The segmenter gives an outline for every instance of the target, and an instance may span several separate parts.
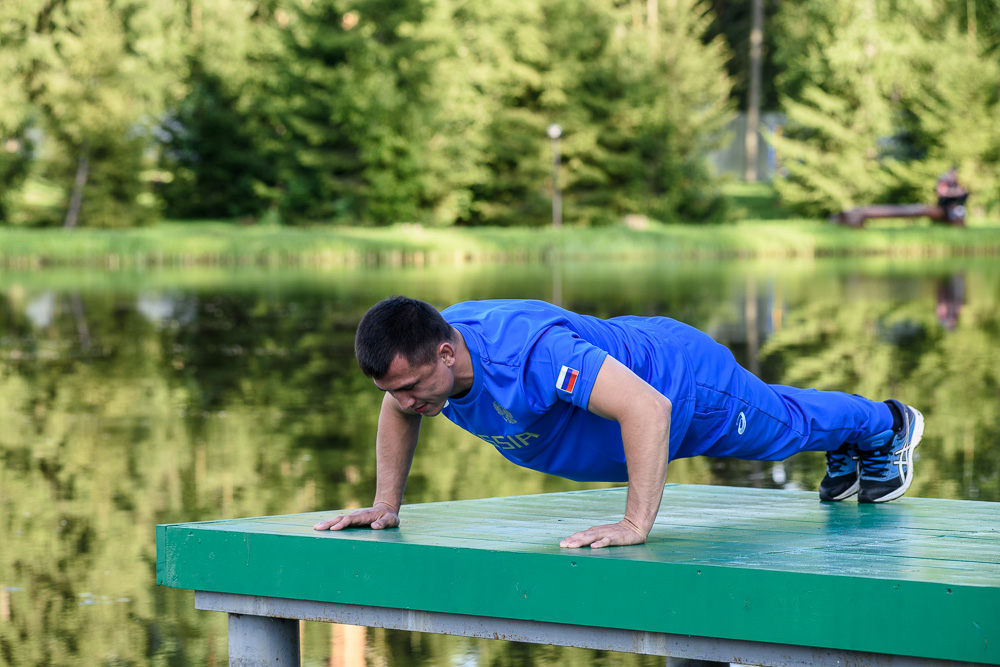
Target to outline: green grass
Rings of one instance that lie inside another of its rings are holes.
[[[733,182],[724,186],[723,191],[728,199],[733,210],[733,218],[741,220],[785,220],[793,216],[790,212],[781,207],[774,189],[768,183],[755,183]]]
[[[902,221],[869,221],[864,229],[851,229],[816,220],[795,219],[780,208],[769,185],[733,183],[726,189],[742,222],[717,225],[668,225],[653,223],[641,231],[620,226],[597,228],[432,228],[403,224],[386,227],[282,227],[274,225],[242,225],[231,222],[166,222],[146,228],[116,230],[0,228],[0,267],[10,269],[64,266],[127,268],[202,266],[321,266],[462,264],[467,262],[608,259],[656,260],[661,259],[794,258],[874,256],[945,257],[1000,254],[1000,223],[977,221],[964,230],[930,224],[928,220]]]
[[[29,268],[48,266],[100,266],[110,268],[198,265],[247,266],[317,266],[458,264],[473,261],[535,261],[556,257],[567,259],[612,259],[697,258],[871,256],[943,257],[1000,253],[1000,225],[958,229],[942,227],[873,225],[861,230],[833,226],[821,221],[755,221],[711,226],[651,224],[645,231],[617,227],[586,229],[462,228],[430,229],[412,225],[398,225],[382,228],[287,228],[214,223],[164,223],[154,227],[128,230],[40,229],[0,228],[0,267]]]

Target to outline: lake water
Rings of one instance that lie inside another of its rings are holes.
[[[226,616],[193,610],[193,593],[156,587],[154,525],[161,523],[314,511],[368,505],[375,490],[374,434],[380,394],[357,369],[352,354],[353,330],[368,305],[399,292],[443,306],[465,299],[521,297],[547,299],[578,311],[605,317],[624,314],[669,315],[710,332],[767,381],[901,399],[922,409],[928,423],[909,496],[1000,501],[1000,263],[993,259],[931,262],[887,260],[516,265],[308,272],[196,269],[144,273],[48,271],[0,275],[0,665],[165,665],[226,664]],[[662,665],[662,658],[307,623],[304,630],[304,665]],[[407,490],[407,503],[594,488],[506,464],[492,448],[439,418],[426,423]],[[823,474],[823,456],[815,453],[776,463],[697,459],[672,463],[667,481],[814,490]]]

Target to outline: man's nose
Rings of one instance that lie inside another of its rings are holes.
[[[398,393],[393,393],[393,396],[397,401],[402,409],[408,409],[415,404],[415,399],[411,396],[405,393],[400,392]]]

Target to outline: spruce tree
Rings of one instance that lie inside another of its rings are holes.
[[[888,0],[819,0],[808,3],[783,5],[777,19],[782,35],[777,59],[787,68],[779,83],[788,120],[783,136],[771,136],[787,174],[774,183],[784,203],[810,215],[826,214],[865,204],[933,202],[935,177],[954,164],[974,194],[975,205],[985,212],[997,207],[1000,172],[1000,127],[998,123],[998,64],[960,24],[959,16],[944,1],[908,6],[905,12]]]
[[[291,216],[310,220],[378,224],[407,221],[450,224],[468,204],[469,197],[460,193],[473,165],[473,148],[462,141],[465,127],[473,122],[474,108],[460,104],[465,91],[453,84],[453,48],[442,29],[451,22],[445,4],[421,0],[365,0],[348,5],[338,0],[319,0],[302,7],[288,28],[288,73],[280,79],[274,92],[284,100],[273,119],[280,130],[284,156],[279,160],[282,210]]]
[[[267,85],[283,68],[280,23],[287,23],[290,14],[275,5],[279,3],[254,0],[189,0],[184,20],[184,37],[180,46],[184,62],[169,90],[172,94],[155,132],[160,149],[160,169],[164,175],[159,190],[167,216],[179,218],[254,218],[274,206],[277,198],[274,154],[269,143],[275,129],[267,122],[266,112],[274,103],[266,93]]]
[[[163,92],[174,64],[176,19],[171,6],[150,5],[133,0],[109,4],[101,0],[43,3],[16,16],[13,29],[23,37],[21,56],[15,71],[30,110],[29,118],[42,140],[35,169],[64,192],[62,219],[37,220],[41,223],[98,226],[129,226],[154,222],[158,215],[145,173],[149,122],[159,111]]]
[[[922,72],[917,85],[906,91],[902,103],[906,110],[905,125],[922,159],[921,168],[914,173],[926,185],[933,183],[933,178],[955,165],[962,185],[971,193],[969,207],[977,216],[1000,212],[1000,89],[997,84],[1000,79],[1000,61],[982,54],[952,20],[938,30],[939,40],[914,46],[911,61],[919,65]]]
[[[161,146],[161,167],[171,175],[162,185],[159,193],[164,202],[166,216],[174,218],[236,218],[246,216],[255,217],[269,207],[268,188],[275,180],[274,170],[253,133],[253,116],[241,108],[239,96],[229,91],[230,85],[196,61],[192,63],[188,80],[189,92],[164,115],[159,124],[157,136]]]
[[[26,51],[29,36],[28,22],[32,17],[31,12],[19,3],[1,3],[0,8],[0,41],[4,46],[0,50],[0,139],[0,223],[11,222],[16,203],[16,194],[27,176],[29,170],[32,147],[27,135],[28,129],[31,125],[31,109],[19,76],[26,66],[29,55]]]
[[[707,4],[683,0],[651,15],[631,4],[619,7],[595,0],[561,0],[538,5],[530,2],[511,3],[502,10],[477,8],[466,20],[482,28],[471,31],[475,53],[487,53],[497,72],[486,89],[493,111],[488,131],[486,162],[490,178],[475,186],[472,223],[541,225],[550,222],[551,150],[545,131],[550,123],[559,123],[564,133],[561,140],[564,217],[570,223],[607,224],[634,212],[662,220],[700,220],[722,216],[722,202],[705,162],[707,151],[729,117],[728,80],[724,73],[725,52],[721,39],[705,44],[700,40],[711,22]],[[497,34],[507,38],[498,43],[488,38]]]
[[[780,141],[774,144],[782,157],[786,175],[774,183],[784,203],[810,215],[826,214],[858,205],[883,201],[887,192],[895,188],[892,164],[895,159],[889,150],[893,133],[893,77],[889,61],[894,55],[886,52],[888,20],[877,12],[876,0],[839,0],[782,8],[781,20],[790,35],[808,33],[809,44],[789,39],[782,56],[790,67],[783,82],[789,94],[782,101],[789,120]]]

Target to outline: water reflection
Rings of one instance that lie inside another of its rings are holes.
[[[961,309],[965,302],[965,275],[963,271],[938,279],[937,302],[936,313],[942,326],[949,330],[954,330],[957,325]]]
[[[380,394],[355,368],[351,352],[354,327],[369,304],[392,293],[414,294],[441,306],[471,298],[531,297],[559,301],[568,308],[601,316],[667,314],[707,330],[768,381],[898,398],[921,407],[928,424],[911,495],[1000,501],[1000,440],[996,388],[1000,383],[1000,268],[990,263],[888,263],[691,264],[674,262],[656,265],[574,264],[313,273],[191,270],[146,274],[50,272],[0,276],[0,636],[0,664],[194,664],[225,663],[226,618],[194,611],[190,593],[155,588],[155,523],[310,511],[367,504],[374,493],[374,428]],[[328,664],[331,655],[369,655],[390,664],[662,664],[662,659],[375,630],[353,634],[330,626],[307,624],[305,635],[307,664]],[[492,449],[440,419],[429,421],[406,493],[409,502],[592,488],[501,463]],[[822,455],[800,455],[781,464],[693,458],[671,465],[670,481],[815,489],[823,472]]]

